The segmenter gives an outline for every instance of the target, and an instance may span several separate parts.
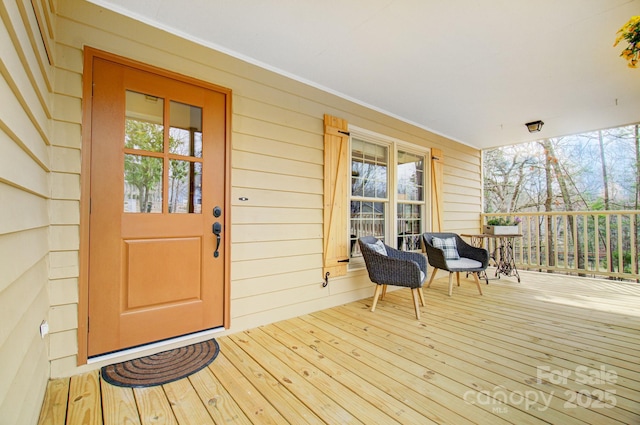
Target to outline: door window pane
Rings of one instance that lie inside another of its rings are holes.
[[[139,155],[125,154],[124,163],[124,212],[151,213],[161,213],[163,200],[162,193],[163,162],[161,158]]]
[[[131,91],[126,91],[125,141],[124,142],[126,148],[154,152],[163,152],[164,129],[163,122],[164,99]]]
[[[169,149],[170,153],[186,156],[190,156],[198,158],[202,158],[202,108],[172,101],[170,103],[170,144]]]
[[[185,161],[181,160],[170,160],[169,183],[169,213],[201,213],[202,201],[202,193],[201,189],[202,177],[202,164],[198,162]]]

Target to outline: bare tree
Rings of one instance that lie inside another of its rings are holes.
[[[554,172],[555,179],[559,187],[564,206],[564,211],[574,211],[574,204],[569,188],[568,180],[571,182],[570,176],[564,172],[559,160],[556,155],[553,141],[547,140],[545,143],[545,148],[548,153],[548,157],[553,158],[550,162]],[[568,231],[572,242],[576,240],[577,224],[573,215],[567,215],[568,224],[567,222]],[[581,244],[576,244],[578,261],[578,268],[584,268],[584,259],[582,253],[582,248]],[[564,246],[564,256],[565,262],[569,261],[570,255],[569,250],[570,246]]]
[[[602,177],[602,181],[604,189],[604,202],[605,210],[610,210],[609,184],[606,162],[605,149],[603,138],[602,129],[598,133],[598,142],[600,150],[601,160]]]
[[[532,203],[530,199],[531,194],[527,192],[537,178],[531,171],[536,162],[529,146],[524,145],[519,147],[513,147],[507,151],[498,149],[485,152],[484,158],[485,170],[484,184],[485,192],[485,211],[517,212],[522,210]]]
[[[557,160],[552,154],[549,149],[550,144],[549,140],[543,140],[542,144],[545,154],[545,164],[544,168],[545,172],[546,188],[546,195],[544,204],[545,208],[545,211],[549,212],[553,210],[553,190],[552,183],[553,179],[552,168],[552,162]],[[553,250],[554,244],[553,242],[555,238],[555,229],[552,222],[552,218],[548,216],[546,229],[547,239],[547,246],[548,266],[555,266],[555,255]]]

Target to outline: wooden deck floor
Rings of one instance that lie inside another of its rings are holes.
[[[509,424],[640,424],[640,285],[522,272],[522,284],[507,277],[484,286],[482,298],[471,281],[464,281],[449,299],[444,278],[424,290],[427,306],[422,308],[422,321],[416,321],[409,290],[390,292],[372,314],[369,310],[372,298],[217,339],[222,353],[208,368],[186,379],[159,387],[132,390],[114,387],[100,380],[97,373],[50,381],[41,416],[40,424],[356,424]]]

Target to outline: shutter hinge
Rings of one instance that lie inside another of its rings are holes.
[[[344,134],[348,136],[350,136],[350,132],[346,131],[338,130],[338,133]]]

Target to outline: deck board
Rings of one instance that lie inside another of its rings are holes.
[[[137,409],[133,389],[111,385],[105,381],[101,379],[102,410],[103,414],[103,420],[105,424],[114,424],[141,425],[140,416]]]
[[[220,382],[216,379],[207,367],[199,373],[194,374],[188,378],[194,387],[215,423],[225,424],[250,425],[251,421],[247,417],[238,404]]]
[[[49,383],[39,422],[43,425],[86,423],[177,424],[334,424],[338,423],[477,424],[640,424],[640,288],[638,284],[521,271],[522,283],[510,278],[489,281],[480,297],[472,280],[466,280],[448,296],[446,275],[435,281],[432,287],[424,290],[426,305],[421,308],[421,320],[416,320],[410,290],[389,291],[372,314],[370,298],[219,338],[221,353],[210,366],[188,378],[158,387],[131,390],[115,387],[101,380],[96,371]]]
[[[141,388],[137,388],[133,390],[142,425],[179,425],[174,414],[169,401],[166,396],[163,387],[157,386],[158,387]]]
[[[209,366],[209,368],[241,408],[249,420],[254,424],[273,424],[275,425],[287,423],[283,416],[274,407],[240,371],[245,369],[242,363],[234,364],[230,361],[224,353],[219,353],[214,363]],[[224,339],[220,339],[219,343],[224,343]]]
[[[46,394],[41,411],[39,421],[39,425],[49,425],[64,424],[66,419],[70,380],[69,378],[61,378],[48,381]]]
[[[100,387],[100,381],[98,371],[93,371],[71,379],[70,382],[67,418],[67,425],[81,424],[86,425],[99,425],[103,423],[102,410],[102,403]]]

